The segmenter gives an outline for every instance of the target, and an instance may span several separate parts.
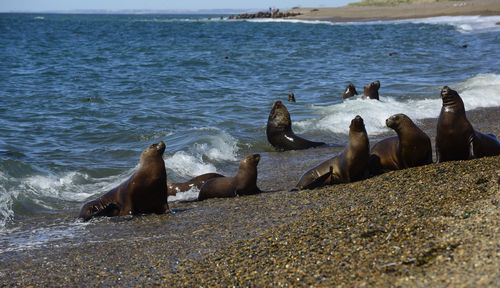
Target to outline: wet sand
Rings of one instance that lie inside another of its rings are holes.
[[[297,8],[286,11],[293,13],[301,13],[302,15],[291,17],[297,19],[339,21],[381,20],[396,19],[427,18],[427,17],[450,16],[477,15],[485,16],[500,15],[500,1],[494,0],[467,0],[465,1],[441,1],[437,2],[425,1],[413,4],[389,5],[382,6],[378,5],[367,6],[351,5],[333,8]]]
[[[31,286],[39,287],[62,286],[149,286],[154,285],[183,287],[206,286],[328,286],[335,285],[358,286],[493,286],[500,281],[500,209],[500,156],[435,164],[388,173],[359,182],[299,192],[288,192],[303,171],[319,158],[331,156],[331,148],[281,153],[275,152],[264,153],[259,168],[259,186],[267,192],[259,195],[226,199],[213,199],[200,202],[171,203],[172,214],[98,219],[85,226],[85,231],[74,238],[52,241],[40,248],[2,253],[0,264],[0,286]],[[467,111],[468,117],[477,130],[500,135],[500,107]],[[436,118],[418,123],[434,140]],[[62,219],[72,222],[78,211],[67,211],[53,217],[53,224]],[[276,160],[294,158],[276,167]]]

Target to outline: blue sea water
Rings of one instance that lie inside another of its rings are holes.
[[[500,106],[500,24],[500,16],[443,17],[413,20],[343,23],[272,20],[231,21],[216,15],[72,15],[50,14],[0,14],[0,242],[4,249],[24,249],[74,232],[74,219],[83,203],[102,194],[121,182],[137,168],[141,151],[154,142],[163,141],[168,145],[164,156],[169,181],[182,181],[206,172],[217,172],[233,176],[240,159],[249,153],[277,154],[266,140],[265,127],[272,104],[281,98],[290,111],[295,132],[309,139],[344,145],[347,141],[349,121],[358,114],[364,118],[371,139],[389,131],[384,120],[394,113],[405,113],[415,120],[438,117],[441,106],[439,89],[446,84],[459,91],[468,109]],[[362,94],[363,86],[375,80],[381,81],[380,100],[342,99],[343,89],[352,81]],[[31,222],[54,214],[67,216],[63,221],[66,225],[47,225],[42,229]],[[268,171],[275,169],[271,163],[262,163],[259,177],[265,178]],[[287,95],[293,91],[298,103],[286,103]]]

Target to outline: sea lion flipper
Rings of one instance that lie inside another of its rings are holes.
[[[326,173],[313,180],[312,182],[302,187],[302,189],[309,190],[309,189],[313,189],[318,187],[323,186],[330,176],[330,179],[329,184],[332,185],[333,183],[333,168],[331,165],[330,168],[329,172]]]

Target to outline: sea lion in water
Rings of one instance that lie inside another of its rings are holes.
[[[369,155],[369,142],[363,119],[358,115],[351,121],[349,133],[349,143],[345,150],[340,154],[314,167],[303,174],[293,190],[310,189],[331,184],[347,183],[362,179],[364,177],[367,170]]]
[[[86,221],[98,216],[121,216],[131,214],[138,214],[153,213],[162,214],[169,210],[167,200],[168,196],[166,183],[167,177],[164,161],[162,157],[165,150],[165,145],[162,141],[150,146],[142,152],[140,160],[140,165],[138,169],[130,178],[102,196],[83,205],[78,217]]]
[[[362,97],[362,99],[366,99],[366,98],[379,100],[379,95],[378,91],[380,87],[380,81],[375,81],[365,86],[364,87],[364,93]]]
[[[188,191],[194,187],[198,189],[208,180],[214,178],[220,177],[224,177],[223,175],[216,173],[206,173],[201,175],[200,175],[191,179],[191,180],[181,183],[177,183],[167,182],[168,194],[170,196],[174,196],[177,194],[176,193]]]
[[[306,149],[326,145],[324,142],[316,142],[308,140],[296,135],[292,130],[292,124],[289,112],[285,106],[281,101],[276,101],[273,106],[268,119],[266,132],[268,141],[272,146],[281,151]]]
[[[238,195],[248,195],[260,193],[262,191],[256,186],[257,178],[257,168],[260,158],[260,154],[255,154],[244,157],[240,162],[239,169],[237,175],[234,177],[219,177],[211,179],[201,186],[198,198],[199,201],[210,198],[221,198],[234,197]]]
[[[355,84],[350,83],[346,88],[343,95],[343,99],[346,99],[358,94],[354,85]]]
[[[386,119],[386,125],[396,131],[397,136],[390,137],[382,140],[375,144],[371,150],[369,165],[371,174],[378,174],[386,170],[395,170],[424,165],[432,163],[432,149],[430,137],[418,128],[410,118],[404,114],[396,114]]]
[[[481,133],[474,130],[471,124],[467,119],[463,101],[457,92],[445,85],[441,91],[441,95],[443,103],[441,111],[438,119],[436,139],[436,149],[437,163],[442,162],[456,160],[465,160],[487,156],[500,155],[500,143],[494,135]]]
[[[294,93],[290,93],[288,96],[288,101],[291,102],[296,102],[294,95]]]

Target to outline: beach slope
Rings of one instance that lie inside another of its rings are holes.
[[[409,3],[399,4],[386,3],[382,2],[370,3],[361,2],[342,7],[328,8],[294,8],[285,12],[300,13],[301,15],[290,18],[309,20],[349,21],[372,20],[406,19],[445,16],[454,16],[477,15],[485,16],[500,15],[500,1],[494,0],[468,0],[464,1],[414,1]]]

